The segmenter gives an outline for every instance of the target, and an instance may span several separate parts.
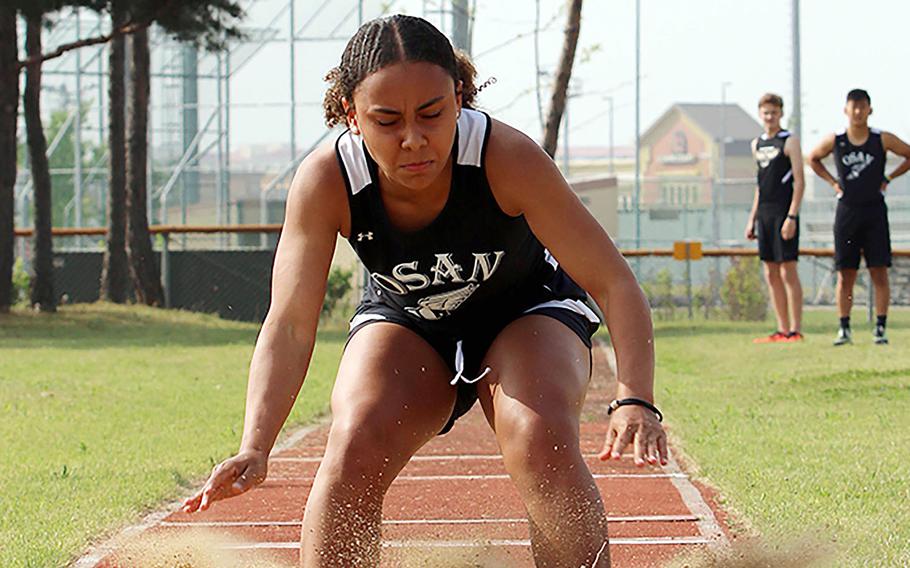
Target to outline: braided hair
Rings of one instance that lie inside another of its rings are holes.
[[[324,79],[330,84],[326,92],[323,105],[327,127],[346,123],[347,117],[342,104],[342,97],[351,104],[354,90],[369,75],[387,66],[401,62],[425,62],[437,65],[447,71],[456,84],[462,82],[462,107],[471,108],[477,91],[475,84],[476,71],[469,57],[459,50],[454,49],[448,39],[437,28],[422,18],[398,14],[372,20],[362,25],[348,43],[342,55],[340,64],[329,72]]]

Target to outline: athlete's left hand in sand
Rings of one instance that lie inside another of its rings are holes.
[[[267,468],[268,452],[242,451],[236,455],[215,466],[204,487],[192,496],[184,501],[182,511],[188,513],[206,510],[215,501],[237,496],[262,483],[267,475]]]
[[[627,405],[618,408],[611,414],[605,444],[598,457],[602,460],[619,459],[627,446],[632,445],[634,463],[638,466],[644,466],[646,462],[652,465],[667,465],[668,459],[667,438],[659,420],[651,410],[641,406]]]

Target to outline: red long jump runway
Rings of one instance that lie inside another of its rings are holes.
[[[494,437],[478,405],[447,435],[432,440],[407,466],[393,484],[385,500],[383,527],[383,566],[442,566],[533,567],[523,506],[504,469]],[[689,480],[674,459],[668,467],[635,467],[629,455],[618,461],[601,462],[597,457],[606,433],[605,409],[613,388],[611,350],[600,344],[595,349],[595,375],[586,402],[581,438],[583,452],[603,497],[610,522],[610,553],[615,567],[661,566],[678,555],[706,547],[726,545],[726,531],[709,492]],[[326,442],[327,425],[313,430],[271,458],[269,478],[257,489],[231,500],[217,503],[207,511],[190,515],[177,512],[161,515],[142,529],[146,536],[170,536],[198,528],[226,535],[224,546],[255,564],[257,558],[295,566],[299,553],[300,524],[305,503]],[[131,565],[129,561],[117,560],[117,553],[101,548],[81,560],[76,566],[115,567]]]

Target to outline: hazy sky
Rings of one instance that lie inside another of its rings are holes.
[[[641,128],[642,132],[674,102],[720,102],[722,82],[729,82],[726,98],[752,112],[760,95],[768,90],[781,94],[788,105],[792,100],[791,77],[790,0],[767,0],[759,2],[708,0],[641,0]],[[857,86],[869,90],[875,111],[870,123],[910,140],[906,48],[900,48],[910,17],[910,2],[899,0],[805,0],[801,1],[803,121],[804,148],[815,144],[823,134],[840,128],[846,123],[842,111],[845,92]],[[616,145],[631,145],[634,139],[634,47],[635,27],[634,0],[587,0],[584,5],[581,37],[574,76],[583,95],[572,100],[570,110],[570,140],[573,145],[607,145],[608,117],[603,93],[614,93]],[[480,95],[481,107],[538,139],[540,132],[534,83],[533,35],[535,2],[478,0],[473,49],[481,81],[494,75],[498,82]],[[286,42],[269,43],[235,73],[231,83],[232,113],[232,145],[288,141],[288,50]],[[344,42],[299,42],[296,49],[298,100],[297,143],[303,149],[322,132],[320,103],[325,87],[321,76],[336,63]],[[542,25],[552,22],[540,35],[541,68],[551,72],[558,60],[565,17],[564,0],[540,0]],[[333,0],[311,22],[305,34],[325,37],[340,23],[335,35],[349,37],[356,27],[356,0]],[[259,0],[250,6],[248,24],[253,27],[264,27],[278,15],[273,26],[286,38],[288,23],[284,0]],[[425,4],[432,10],[438,1],[407,0],[390,2],[392,10],[421,15]],[[312,17],[322,0],[297,0],[296,19],[298,29]],[[364,19],[379,15],[383,2],[365,1]],[[232,56],[237,66],[251,48],[247,45]],[[213,97],[212,88],[202,85],[203,96]],[[543,96],[545,106],[550,93],[545,82]],[[439,16],[430,12],[429,18],[438,23]]]

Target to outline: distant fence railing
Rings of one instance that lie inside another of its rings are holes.
[[[252,321],[262,320],[268,308],[274,246],[282,224],[249,224],[225,226],[154,225],[149,228],[155,244],[167,306],[198,311],[219,313],[222,317]],[[692,307],[692,287],[710,284],[716,289],[719,280],[737,257],[756,257],[756,246],[703,248],[704,261],[681,262],[673,259],[673,248],[622,249],[642,283],[670,280],[673,286],[685,287],[689,292],[679,294],[672,300],[682,307]],[[95,245],[71,250],[60,247],[55,251],[55,288],[64,301],[89,302],[97,300],[103,254],[103,244],[100,239]],[[828,248],[802,248],[799,253],[809,261],[799,265],[807,303],[825,305],[833,302],[835,274],[832,258],[835,251]],[[893,250],[896,268],[892,273],[892,299],[895,304],[910,304],[910,261],[910,249]],[[59,238],[87,236],[104,237],[107,231],[104,227],[86,228],[53,228],[52,235]],[[860,276],[855,295],[858,304],[871,304],[871,288],[867,278]],[[231,247],[227,247],[210,237],[215,235],[251,235],[242,241],[235,236]],[[21,239],[32,236],[33,229],[19,227],[14,234]]]
[[[153,225],[149,227],[149,233],[157,235],[186,234],[216,234],[220,233],[249,234],[265,234],[280,233],[283,225],[279,223],[275,224],[213,225]],[[755,247],[725,247],[719,248],[702,249],[705,257],[740,257],[757,256],[758,252]],[[76,228],[66,227],[56,227],[52,229],[53,237],[91,236],[103,236],[108,233],[105,227]],[[641,248],[637,249],[623,248],[620,252],[626,257],[673,257],[674,248]],[[800,248],[800,256],[833,257],[834,251],[829,248]],[[17,238],[32,237],[33,228],[17,228],[13,231]],[[893,257],[910,257],[910,249],[896,249],[891,252]]]

